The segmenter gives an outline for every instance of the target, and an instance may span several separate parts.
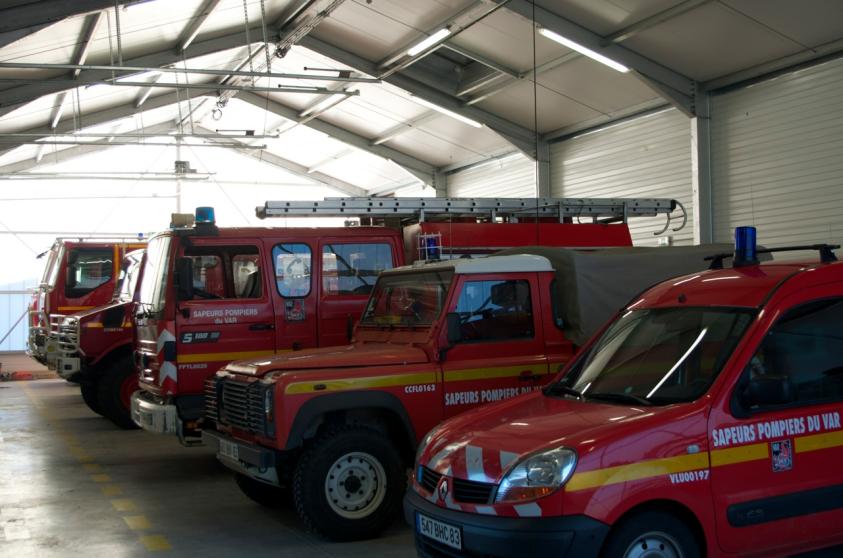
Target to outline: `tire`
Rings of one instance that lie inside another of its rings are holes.
[[[650,511],[636,514],[623,521],[611,533],[603,553],[603,558],[701,558],[700,544],[691,530],[681,519],[669,513],[658,511]]]
[[[95,380],[91,380],[80,382],[81,394],[83,400],[90,410],[99,415],[103,415],[102,410],[99,404],[98,395],[98,386]]]
[[[399,514],[401,502],[407,484],[402,461],[395,444],[388,436],[376,429],[363,425],[344,424],[330,426],[307,446],[295,468],[293,482],[293,496],[296,510],[307,528],[330,540],[345,541],[369,539],[379,535]],[[345,492],[348,482],[353,483],[353,488],[343,496],[340,491]],[[339,495],[337,500],[328,496]]]
[[[102,415],[111,420],[114,424],[123,429],[137,429],[138,427],[131,418],[130,399],[132,393],[138,389],[138,376],[130,354],[115,361],[105,369],[98,382],[98,403],[102,411]]]
[[[242,493],[254,502],[264,507],[273,508],[281,507],[285,503],[289,501],[289,491],[284,488],[271,485],[251,478],[237,472],[235,476],[235,481]]]

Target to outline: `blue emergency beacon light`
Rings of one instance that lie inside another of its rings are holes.
[[[752,265],[757,265],[759,262],[757,255],[756,228],[751,226],[743,226],[735,228],[735,244],[733,260],[733,267],[740,267]]]

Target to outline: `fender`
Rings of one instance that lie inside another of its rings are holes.
[[[96,366],[106,359],[110,357],[119,350],[126,349],[130,354],[133,347],[132,341],[120,341],[113,344],[100,353],[98,357],[90,362],[90,366]]]
[[[345,411],[357,409],[382,409],[392,412],[400,419],[405,434],[411,448],[415,448],[417,438],[411,420],[400,400],[395,396],[389,393],[381,391],[357,391],[328,394],[311,399],[302,405],[297,413],[290,429],[286,444],[286,449],[294,449],[300,447],[304,441],[304,436],[307,431],[317,420],[321,416],[334,411]]]

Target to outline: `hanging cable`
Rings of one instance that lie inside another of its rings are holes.
[[[539,234],[540,228],[539,215],[540,211],[539,204],[539,200],[541,192],[541,171],[540,150],[539,146],[540,142],[538,127],[537,77],[537,65],[536,42],[537,29],[535,0],[531,0],[532,10],[532,53],[533,73],[532,77],[533,85],[533,108],[535,155],[536,212],[536,224],[535,228],[536,234],[536,245],[540,244]]]

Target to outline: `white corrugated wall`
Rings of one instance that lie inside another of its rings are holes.
[[[843,60],[839,59],[711,98],[711,119],[713,233],[716,241],[731,242],[734,226],[756,225],[760,242],[767,245],[802,244],[843,241],[843,92]]]
[[[448,197],[508,197],[513,198],[536,197],[536,168],[535,163],[522,154],[514,154],[509,156],[473,167],[466,170],[457,172],[448,176]]]
[[[621,197],[672,198],[679,200],[688,211],[688,223],[679,232],[667,231],[660,236],[672,236],[672,243],[679,245],[693,244],[691,139],[690,134],[690,120],[676,109],[670,109],[576,137],[551,145],[551,195],[555,197],[590,197],[613,198]],[[657,237],[652,234],[663,228],[665,221],[664,217],[630,219],[630,228],[635,245],[657,245]]]

